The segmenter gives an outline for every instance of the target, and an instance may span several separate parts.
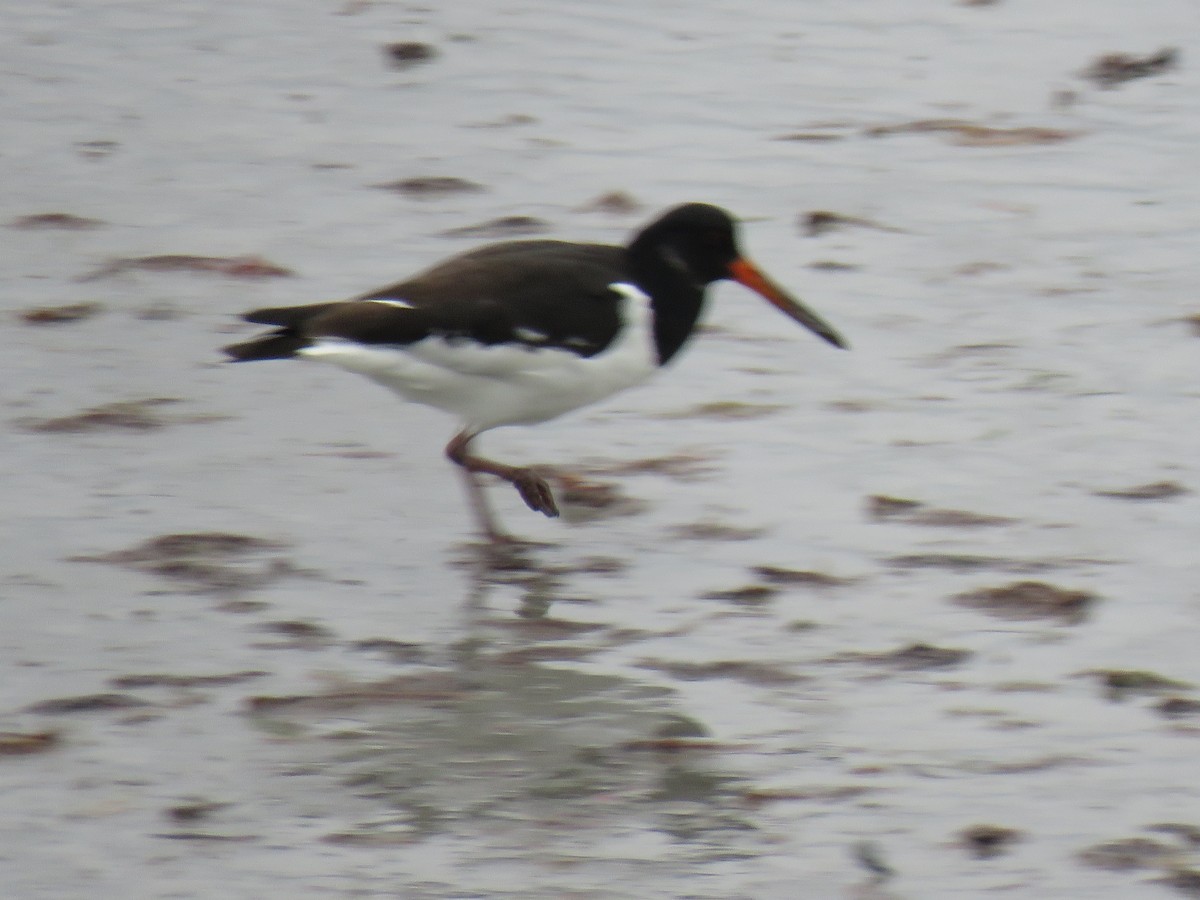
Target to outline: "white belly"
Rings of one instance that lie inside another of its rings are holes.
[[[366,345],[340,339],[322,339],[299,353],[306,358],[327,362],[370,378],[409,400],[455,413],[473,433],[508,424],[530,424],[548,420],[577,408],[595,402],[647,380],[657,369],[657,353],[653,340],[649,298],[635,286],[619,283],[611,287],[622,295],[621,310],[622,329],[605,351],[587,358],[568,350],[530,347],[514,344],[479,345],[468,341],[430,337],[408,346]]]

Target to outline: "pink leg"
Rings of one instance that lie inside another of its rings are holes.
[[[446,453],[449,459],[463,469],[467,479],[468,493],[474,510],[485,532],[493,539],[500,535],[475,473],[491,474],[506,480],[516,488],[529,508],[550,517],[557,517],[559,513],[548,483],[530,469],[510,466],[470,454],[467,446],[476,435],[465,430],[455,436],[446,447]]]
[[[470,504],[480,528],[486,538],[494,544],[513,542],[513,538],[500,528],[487,500],[485,491],[477,474],[465,468],[461,468],[462,473]]]

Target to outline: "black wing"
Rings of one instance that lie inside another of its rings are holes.
[[[320,337],[338,337],[366,344],[407,345],[431,336],[467,339],[487,345],[513,343],[531,347],[555,347],[591,357],[608,346],[620,328],[618,296],[608,285],[627,279],[624,250],[615,246],[547,241],[517,241],[486,246],[452,258],[412,278],[344,302],[256,310],[244,316],[247,321],[276,326],[276,331],[224,349],[236,360],[287,358]]]

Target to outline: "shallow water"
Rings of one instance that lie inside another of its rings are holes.
[[[1189,44],[1178,68],[1103,90],[1079,74],[1102,53],[1148,54],[1196,32],[1190,2],[1062,4],[830,3],[418,5],[348,3],[0,4],[4,13],[0,223],[7,343],[2,366],[5,524],[0,550],[0,853],[7,895],[22,897],[964,897],[1194,897],[1200,835],[1198,792],[1197,402],[1198,88]],[[552,424],[485,437],[495,457],[558,466],[598,485],[557,522],[531,515],[502,487],[492,493],[510,529],[540,543],[523,570],[481,573],[474,564],[467,507],[441,450],[452,423],[338,372],[301,364],[223,367],[214,349],[242,334],[240,310],[357,294],[479,241],[443,233],[509,216],[533,216],[555,237],[617,241],[660,207],[695,198],[741,214],[750,255],[849,336],[852,353],[830,350],[733,285],[716,289],[708,333],[652,385]],[[295,275],[259,278],[111,264],[170,254],[260,258]],[[468,179],[484,190],[408,195],[378,185],[432,176]],[[381,49],[397,40],[427,43],[432,60],[396,69]],[[811,238],[801,224],[815,210],[859,220]],[[640,204],[632,213],[588,208],[614,190]],[[88,229],[17,219],[54,213],[98,220]],[[963,837],[979,824],[1014,830],[1013,840]],[[29,311],[81,304],[72,322]]]

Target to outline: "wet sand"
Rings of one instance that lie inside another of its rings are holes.
[[[4,526],[0,552],[0,844],[6,895],[23,898],[146,897],[662,898],[1198,896],[1200,864],[1197,458],[1197,78],[1191,46],[1160,56],[1195,28],[1186,2],[1070,4],[866,3],[427,7],[349,0],[340,3],[5,5],[1,229]],[[541,544],[512,570],[481,569],[456,475],[440,455],[453,423],[340,372],[306,364],[221,365],[216,348],[250,331],[235,316],[247,308],[351,296],[498,234],[618,241],[660,208],[689,199],[719,203],[741,215],[749,254],[848,335],[852,352],[832,351],[733,284],[715,290],[706,333],[651,385],[555,423],[488,434],[483,444],[499,458],[554,466],[575,483],[558,522],[532,515],[501,485],[492,494],[509,529]]]

